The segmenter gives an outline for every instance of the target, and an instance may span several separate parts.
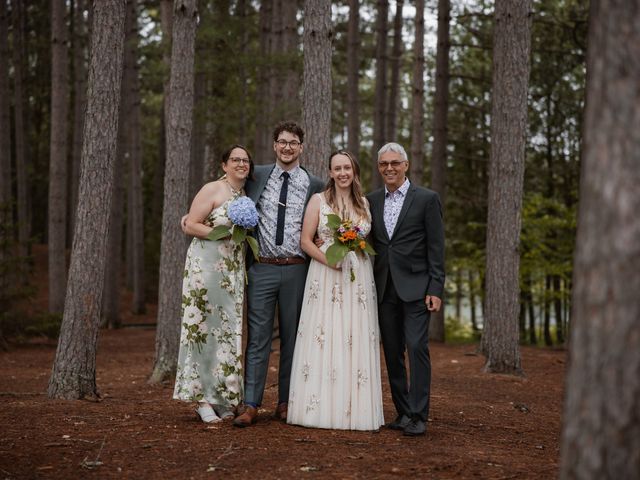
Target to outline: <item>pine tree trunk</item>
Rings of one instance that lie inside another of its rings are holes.
[[[149,381],[153,383],[158,383],[175,373],[179,343],[182,282],[186,249],[185,237],[178,227],[182,216],[188,207],[188,182],[193,114],[195,40],[198,14],[195,0],[176,0],[174,8],[174,20],[172,42],[171,73],[168,112],[166,120],[167,158],[165,171],[164,198],[160,268],[158,315],[154,369]]]
[[[386,97],[385,93],[387,78],[387,60],[388,0],[377,0],[376,39],[376,68],[373,131],[373,147],[371,157],[371,170],[372,168],[371,187],[372,190],[382,185],[382,181],[377,166],[377,152],[383,145],[387,141],[385,129],[386,114]]]
[[[553,341],[550,329],[550,306],[551,284],[550,277],[548,274],[545,278],[544,299],[543,310],[544,314],[543,319],[543,335],[544,341],[546,346],[553,346]]]
[[[70,194],[68,227],[69,225],[67,244],[73,243],[73,232],[75,228],[75,218],[78,201],[78,194],[84,123],[84,114],[86,107],[86,92],[87,84],[86,53],[88,41],[87,30],[84,18],[85,0],[75,0],[74,6],[73,27],[73,66],[74,100],[73,127],[71,170],[69,190]]]
[[[140,131],[141,127],[141,118],[140,107],[141,103],[139,74],[137,65],[139,36],[138,31],[138,0],[127,0],[127,41],[125,47],[125,66],[129,63],[133,66],[128,83],[127,104],[128,127],[126,135],[127,154],[125,158],[125,163],[128,167],[127,190],[127,278],[133,291],[131,310],[133,314],[141,314],[145,312],[144,259],[144,226],[143,222],[144,210],[142,194],[142,160]]]
[[[282,0],[281,12],[282,24],[282,29],[279,54],[282,56],[284,66],[280,70],[281,74],[279,91],[281,95],[280,102],[281,114],[281,119],[295,119],[300,118],[301,111],[299,62],[299,44],[300,40],[297,31],[297,24],[298,2],[287,1]]]
[[[359,76],[360,70],[359,66],[360,56],[360,38],[359,25],[360,21],[359,8],[360,0],[349,0],[349,15],[347,39],[347,114],[348,150],[359,158],[360,142],[360,137],[359,132],[361,127],[359,113]]]
[[[306,132],[313,132],[305,138],[304,154],[305,165],[310,172],[320,177],[325,177],[326,163],[331,151],[331,116],[332,94],[332,74],[331,53],[333,32],[331,21],[331,2],[327,0],[306,0],[304,11],[304,69],[303,80],[304,84],[303,99],[303,125]]]
[[[256,106],[254,151],[255,164],[264,164],[270,162],[273,156],[271,148],[270,123],[269,74],[271,67],[269,59],[272,52],[271,42],[272,42],[271,28],[273,8],[273,0],[263,0],[260,4],[259,21],[260,33],[259,31],[260,56],[257,67]]]
[[[489,372],[522,374],[519,344],[518,320],[519,308],[519,252],[525,147],[527,130],[527,92],[528,88],[531,17],[531,1],[505,0],[496,3],[494,17],[493,76],[491,127],[491,147],[488,201],[486,279],[486,313],[482,343],[482,350],[487,359],[485,370]]]
[[[476,292],[473,272],[469,269],[468,274],[470,310],[470,316],[473,333],[477,333],[479,331],[477,323],[476,314]]]
[[[569,369],[566,382],[560,479],[640,479],[640,311],[640,234],[640,134],[640,90],[638,86],[640,69],[640,0],[618,1],[596,0],[591,3],[587,61],[587,86],[577,234],[573,278],[572,320]]]
[[[385,128],[387,141],[398,142],[397,133],[397,127],[398,111],[400,107],[399,101],[401,57],[403,50],[402,30],[403,22],[402,14],[403,10],[404,0],[396,0],[396,10],[394,18],[394,34],[392,52],[389,63],[391,78],[389,90],[388,103],[386,109],[386,119],[387,123]]]
[[[91,58],[89,70],[86,120],[83,147],[78,210],[64,310],[64,315],[52,373],[49,383],[48,394],[50,398],[78,399],[98,395],[95,376],[96,352],[103,284],[107,248],[108,222],[112,193],[114,160],[116,156],[121,77],[122,73],[125,8],[125,0],[103,0],[94,4],[94,18],[91,42]]]
[[[129,129],[129,155],[128,202],[128,225],[131,241],[131,253],[128,257],[131,263],[133,295],[131,308],[132,314],[142,314],[146,312],[145,299],[144,262],[144,211],[142,185],[141,119],[140,81],[137,67],[133,73],[130,86],[131,90],[128,96],[130,100]],[[137,0],[130,0],[129,7],[131,17],[136,20],[131,24],[131,32],[132,42],[127,46],[130,50],[129,55],[134,59],[138,59],[138,44],[139,40],[137,20],[138,16]]]
[[[9,70],[8,33],[8,14],[6,1],[0,1],[0,232],[0,247],[7,241],[13,238],[12,213],[11,171],[10,104],[10,91],[8,74]],[[2,252],[5,248],[0,248],[0,263],[3,259]],[[0,288],[5,286],[1,283]]]
[[[239,109],[239,130],[238,135],[239,143],[246,146],[248,142],[248,128],[247,105],[247,100],[249,96],[249,85],[248,81],[249,75],[246,63],[249,45],[249,33],[248,29],[242,29],[240,48],[240,55],[242,59],[239,68],[239,79],[241,87],[241,95],[239,100],[240,104]],[[236,16],[240,18],[242,24],[248,23],[247,4],[247,0],[238,0],[236,7]]]
[[[66,22],[67,10],[65,0],[51,0],[52,18],[51,121],[48,217],[49,310],[50,313],[62,313],[64,307],[67,276],[66,267],[67,175],[68,123],[69,100],[68,89],[68,30]]]
[[[10,109],[10,93],[8,73],[9,69],[8,34],[8,24],[7,1],[0,0],[0,292],[6,292],[11,280],[11,272],[6,267],[6,263],[12,255],[12,248],[14,236],[13,225],[13,211],[11,182],[12,178],[11,166]],[[0,350],[6,350],[7,346],[2,333],[0,324]]]
[[[436,58],[436,83],[434,103],[434,132],[433,153],[431,165],[431,188],[439,194],[444,211],[446,212],[446,180],[447,146],[448,139],[447,130],[449,83],[449,40],[450,0],[438,0],[438,38]],[[444,302],[441,310],[431,315],[430,328],[430,341],[445,342],[445,317],[446,305]]]
[[[18,239],[20,256],[25,257],[30,253],[31,222],[31,214],[29,209],[30,199],[30,186],[29,188],[27,145],[25,139],[25,124],[26,106],[24,98],[25,62],[26,55],[25,48],[25,16],[23,1],[12,1],[13,68],[14,86],[14,107],[15,157],[17,193],[17,201]]]
[[[424,71],[425,67],[424,38],[425,27],[424,22],[424,16],[425,0],[416,0],[415,5],[416,10],[415,21],[415,37],[413,47],[412,95],[410,166],[410,176],[412,181],[420,185],[423,183],[424,150],[425,138],[424,127],[425,129],[424,106]]]
[[[553,275],[552,279],[553,291],[554,295],[553,300],[554,310],[554,314],[556,326],[556,335],[557,341],[560,345],[564,344],[563,317],[562,307],[561,288],[561,278],[557,275]]]

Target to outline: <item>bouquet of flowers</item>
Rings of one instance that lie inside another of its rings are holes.
[[[241,196],[228,205],[227,214],[233,225],[229,227],[222,225],[214,227],[207,237],[209,240],[218,240],[230,236],[235,243],[240,244],[246,241],[257,261],[258,257],[258,245],[256,239],[247,234],[258,224],[258,213],[252,200],[245,196]]]
[[[365,235],[359,225],[355,224],[349,219],[344,220],[339,216],[335,214],[327,214],[327,226],[333,231],[335,240],[333,244],[325,252],[328,263],[333,266],[344,260],[350,252],[360,252],[375,255],[376,253],[372,246],[365,240]],[[351,282],[355,281],[355,273],[352,266],[350,268],[350,276]]]

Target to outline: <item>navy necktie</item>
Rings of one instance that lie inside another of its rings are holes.
[[[279,200],[278,207],[277,224],[276,231],[276,245],[282,245],[284,236],[284,232],[285,216],[287,197],[288,187],[288,183],[290,175],[287,171],[282,173],[283,182],[281,187]]]

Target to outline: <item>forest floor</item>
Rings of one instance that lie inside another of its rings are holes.
[[[34,339],[0,354],[0,479],[37,478],[63,479],[84,478],[309,478],[386,478],[409,477],[437,479],[546,479],[557,478],[566,351],[525,347],[521,351],[525,377],[483,374],[483,357],[476,354],[476,345],[430,345],[433,370],[430,416],[425,437],[409,438],[384,427],[378,432],[333,431],[290,426],[273,420],[277,389],[277,340],[274,346],[264,404],[255,427],[239,429],[226,422],[210,425],[198,421],[192,405],[172,400],[173,384],[150,385],[146,382],[153,365],[155,332],[151,324],[155,321],[153,304],[144,318],[123,313],[126,328],[100,331],[96,380],[103,399],[98,402],[49,400],[45,394],[57,343],[47,339]],[[386,375],[383,371],[384,420],[391,421],[395,416]],[[41,287],[33,305],[47,305]]]

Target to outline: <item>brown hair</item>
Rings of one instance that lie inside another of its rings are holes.
[[[247,148],[239,144],[235,144],[230,147],[222,154],[221,159],[221,163],[226,164],[230,157],[232,151],[237,148],[244,150],[247,155],[249,159],[249,171],[247,179],[253,179],[254,165],[251,154]]]
[[[362,188],[360,182],[360,166],[355,156],[347,150],[337,150],[330,154],[328,167],[331,171],[331,163],[333,158],[337,155],[341,154],[348,157],[352,166],[354,174],[350,195],[355,212],[363,218],[368,219],[369,217],[363,195]],[[327,203],[334,211],[338,211],[338,207],[336,204],[336,188],[334,179],[330,178],[326,186],[325,196]]]
[[[292,121],[283,121],[278,124],[275,128],[273,132],[273,141],[276,142],[280,134],[284,131],[291,133],[298,136],[300,142],[303,143],[304,141],[304,131],[301,126],[296,123]]]

